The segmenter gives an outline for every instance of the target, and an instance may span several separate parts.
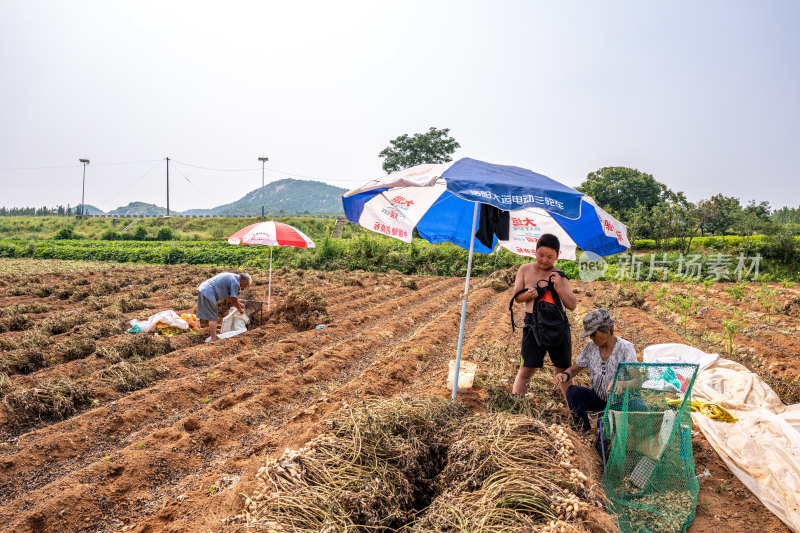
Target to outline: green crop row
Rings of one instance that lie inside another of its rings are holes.
[[[384,236],[364,233],[349,239],[336,239],[326,236],[316,241],[316,248],[273,247],[273,267],[327,270],[356,270],[381,271],[396,270],[406,274],[446,275],[463,276],[466,272],[468,251],[449,243],[431,244],[418,238],[408,244]],[[217,241],[152,241],[56,240],[0,240],[0,258],[19,258],[104,261],[157,264],[193,264],[264,268],[269,266],[270,248],[262,246],[236,246]],[[748,254],[715,252],[703,254],[647,253],[620,254],[606,259],[603,263],[604,274],[597,279],[613,280],[678,279],[695,275],[703,279],[711,277],[721,281],[755,278],[762,281],[798,281],[798,272],[780,260],[760,255],[757,249]],[[490,255],[474,254],[472,274],[478,276],[500,269],[517,267],[530,259],[502,249]],[[572,279],[581,278],[583,265],[568,261],[559,261],[559,267]]]
[[[758,248],[776,240],[775,236],[757,235],[746,237],[736,235],[728,235],[724,236],[710,236],[694,237],[691,242],[691,249],[704,249],[733,251],[749,246]],[[635,250],[647,250],[661,248],[668,250],[673,250],[681,248],[685,243],[686,239],[670,238],[658,243],[654,240],[650,239],[640,239],[632,242],[632,248]],[[796,246],[800,246],[800,237],[793,235],[793,239]]]
[[[58,238],[66,239],[109,240],[177,240],[186,241],[221,240],[226,238],[243,227],[264,220],[258,217],[230,217],[200,218],[182,217],[121,218],[117,219],[102,217],[77,218],[73,217],[18,217],[0,217],[0,239],[44,240]],[[288,216],[274,219],[298,228],[313,239],[320,238],[332,229],[334,222],[334,217],[298,217]],[[123,231],[128,224],[135,222],[127,232]]]

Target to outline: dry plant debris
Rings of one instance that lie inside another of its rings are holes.
[[[61,420],[75,413],[77,406],[86,401],[89,393],[88,388],[85,384],[66,378],[53,378],[40,387],[26,388],[19,388],[9,393],[2,399],[15,425],[22,425],[43,420]]]
[[[496,292],[504,292],[513,287],[517,269],[511,268],[493,271],[484,281],[479,284],[478,288],[490,287]]]
[[[39,326],[42,331],[53,335],[67,332],[77,325],[85,323],[88,319],[86,314],[81,311],[69,311],[58,313],[44,320]]]
[[[277,459],[269,458],[256,475],[259,484],[255,494],[245,497],[243,511],[225,522],[223,533],[250,531],[285,532],[393,531],[486,532],[574,531],[597,532],[617,532],[612,519],[605,511],[605,502],[593,451],[568,430],[526,417],[505,414],[473,415],[462,405],[438,397],[414,400],[403,398],[373,400],[362,406],[342,409],[330,422],[330,432],[318,436],[296,451],[288,449]]]
[[[148,359],[162,355],[171,352],[172,349],[169,338],[160,335],[144,334],[134,334],[125,338],[120,344],[116,345],[113,349],[120,358],[127,359],[137,357],[144,359]],[[101,355],[105,356],[112,355],[104,351]]]
[[[99,376],[99,379],[110,384],[117,390],[121,392],[127,392],[141,389],[146,387],[153,383],[159,376],[162,372],[145,363],[135,358],[130,361],[121,361],[102,371]]]
[[[317,325],[322,324],[327,324],[330,320],[327,310],[325,299],[321,294],[313,290],[307,289],[294,292],[291,291],[287,293],[282,303],[273,310],[272,316],[277,317],[290,323],[297,329],[301,331],[312,329]]]
[[[594,305],[599,308],[629,307],[642,308],[645,303],[645,293],[638,291],[634,286],[621,285],[615,291],[604,293],[593,301]]]
[[[9,331],[20,331],[30,329],[34,324],[25,314],[16,314],[0,318],[0,334]]]
[[[69,340],[58,348],[62,357],[67,361],[72,360],[85,358],[95,352],[96,345],[93,339],[85,337],[77,337]]]
[[[1,398],[15,389],[12,381],[8,375],[4,372],[0,372],[0,398]]]

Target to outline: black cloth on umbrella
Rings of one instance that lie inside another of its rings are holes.
[[[488,248],[492,248],[493,240],[495,234],[499,240],[509,240],[510,213],[488,204],[481,203],[478,228],[475,235],[478,240]]]

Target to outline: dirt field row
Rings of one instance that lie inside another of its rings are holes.
[[[129,320],[162,310],[193,311],[195,286],[220,269],[196,267],[154,267],[19,261],[2,269],[0,285],[0,324],[13,325],[0,330],[0,370],[9,376],[2,395],[41,401],[43,395],[19,393],[40,390],[65,377],[76,386],[72,414],[57,410],[26,419],[25,403],[0,403],[0,522],[10,531],[215,531],[222,518],[236,514],[266,455],[301,445],[320,432],[322,419],[337,408],[370,395],[450,395],[444,386],[448,360],[455,356],[463,278],[406,277],[398,274],[291,272],[273,272],[273,314],[246,333],[211,345],[202,343],[203,335],[183,334],[167,339],[124,333]],[[766,318],[752,286],[738,300],[723,286],[699,287],[655,284],[629,298],[632,288],[618,284],[574,282],[579,303],[574,320],[596,305],[608,305],[617,319],[618,334],[634,342],[637,350],[658,342],[682,342],[722,354],[732,341],[734,356],[788,385],[783,394],[792,395],[799,371],[800,324],[797,288],[774,286],[775,311]],[[697,434],[694,449],[701,481],[700,504],[692,531],[732,530],[786,531],[785,527],[741,485]],[[499,344],[507,353],[509,379],[513,376],[518,335],[512,335],[507,310],[510,291],[498,292],[477,278],[470,295],[464,354]],[[487,398],[478,373],[476,389],[459,397],[478,412]],[[266,272],[255,272],[249,299],[266,300]],[[699,300],[687,313],[669,297],[681,293]],[[575,331],[575,356],[583,346]],[[114,380],[125,370],[134,377]],[[725,321],[737,322],[726,330]]]

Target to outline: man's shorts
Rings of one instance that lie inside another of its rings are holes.
[[[202,294],[198,293],[196,315],[198,319],[210,321],[217,321],[217,317],[216,302],[213,302]]]
[[[571,345],[571,340],[566,344],[561,346],[546,348],[540,347],[537,343],[531,326],[533,322],[533,313],[526,313],[524,321],[525,326],[523,329],[521,358],[521,366],[531,368],[542,368],[545,354],[547,352],[555,368],[569,368],[571,365],[572,350]]]

